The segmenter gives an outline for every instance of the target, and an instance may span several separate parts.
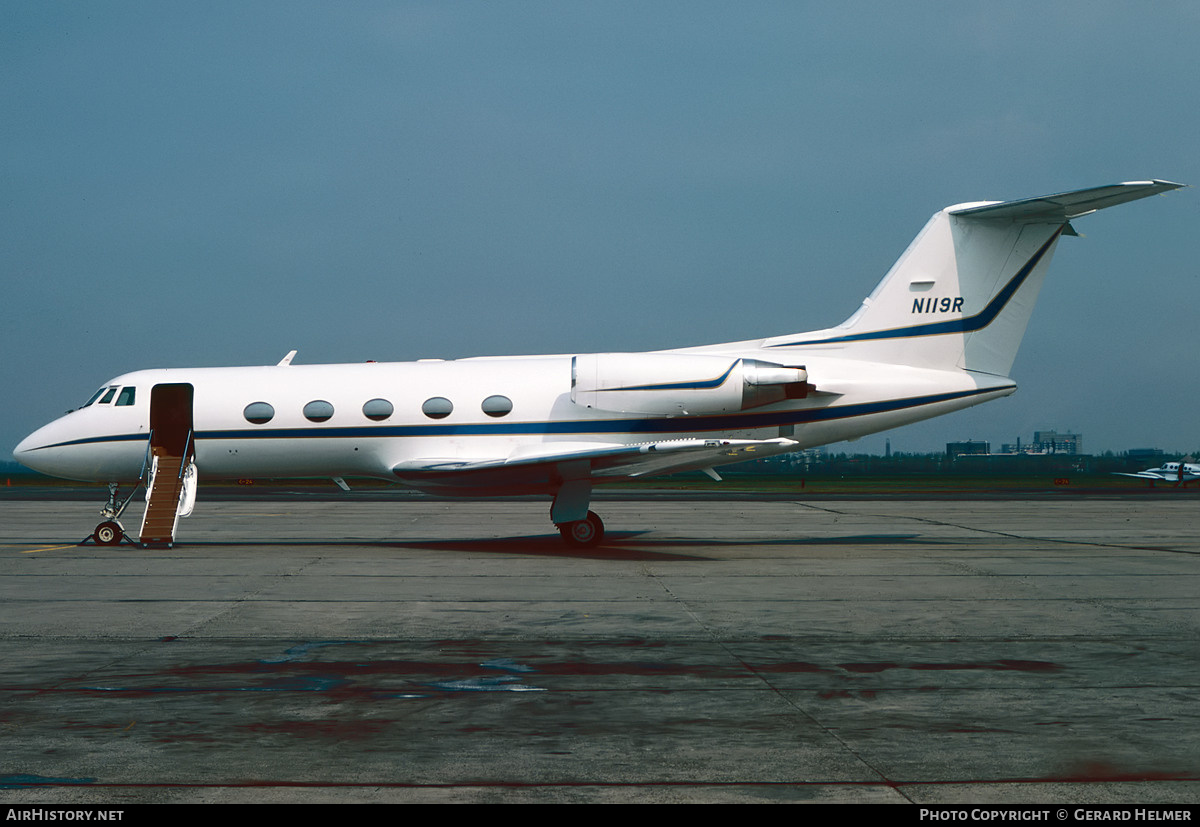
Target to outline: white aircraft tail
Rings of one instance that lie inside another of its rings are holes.
[[[1061,235],[1075,235],[1069,220],[1098,210],[1183,186],[1159,180],[1126,183],[1009,202],[983,202],[950,206],[936,213],[862,305],[849,319],[832,329],[765,340],[764,350],[799,348],[804,352],[836,350],[841,357],[941,369],[959,368],[1007,377],[1057,243]]]

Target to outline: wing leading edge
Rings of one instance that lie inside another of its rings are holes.
[[[458,492],[475,494],[493,490],[497,493],[550,493],[565,480],[635,478],[695,470],[710,470],[715,466],[769,456],[794,450],[799,443],[785,438],[768,440],[708,439],[667,440],[636,445],[592,445],[567,448],[556,446],[544,452],[493,459],[424,459],[402,462],[393,467],[393,472],[400,481],[419,489],[444,493]]]

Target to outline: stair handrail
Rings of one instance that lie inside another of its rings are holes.
[[[142,485],[150,459],[152,455],[152,440],[154,432],[152,428],[148,433],[146,450],[144,454],[143,463],[137,482],[134,486],[129,495],[120,506],[116,510],[113,518],[118,519],[132,501],[138,490]]]
[[[139,483],[144,479],[145,475],[152,451],[153,428],[151,429],[148,434],[146,450],[144,454],[143,463],[138,479]]]
[[[193,429],[189,428],[188,436],[185,442],[185,448],[181,460],[181,465],[178,474],[178,478],[182,479],[187,466],[189,462],[189,451],[192,445]]]

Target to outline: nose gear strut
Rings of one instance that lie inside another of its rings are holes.
[[[114,546],[124,542],[136,545],[126,534],[119,518],[134,497],[141,484],[140,480],[126,499],[118,505],[119,489],[119,483],[108,483],[109,496],[107,502],[100,512],[105,519],[97,525],[92,534],[80,541],[79,545],[83,545],[90,541],[99,545]]]

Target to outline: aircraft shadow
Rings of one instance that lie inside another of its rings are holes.
[[[159,550],[185,552],[190,548],[276,547],[283,546],[297,548],[314,547],[349,548],[412,549],[504,554],[516,554],[562,558],[614,560],[708,560],[702,556],[656,551],[624,545],[622,541],[636,537],[643,532],[609,532],[603,544],[588,548],[573,548],[565,545],[559,534],[505,538],[424,539],[394,540],[264,540],[242,541],[183,541],[175,544],[174,548]],[[139,546],[121,545],[106,548],[136,552],[144,551]],[[679,541],[668,544],[686,548],[693,548],[701,543]]]
[[[712,549],[751,546],[769,547],[775,546],[886,545],[909,543],[919,540],[923,545],[936,542],[917,534],[860,535],[829,537],[788,537],[752,540],[679,538],[647,539],[641,531],[612,531],[598,547],[574,548],[565,545],[557,534],[537,535],[506,538],[484,538],[339,541],[335,540],[240,541],[236,542],[200,541],[179,543],[175,548],[254,546],[392,548],[541,556],[563,559],[632,560],[639,561],[691,561],[716,559],[709,556],[676,552],[668,549]]]
[[[603,542],[595,547],[577,548],[566,546],[558,534],[508,538],[392,541],[387,544],[393,547],[430,549],[455,551],[546,556],[564,559],[576,558],[583,559],[658,561],[677,560],[707,560],[712,558],[697,555],[648,550],[646,545],[660,545],[636,540],[643,532],[629,531],[625,532],[608,532]],[[695,548],[698,543],[679,542],[674,544],[682,548]]]

